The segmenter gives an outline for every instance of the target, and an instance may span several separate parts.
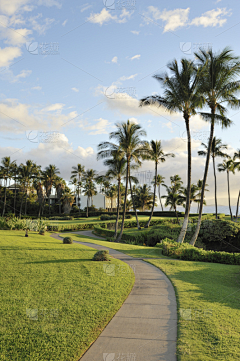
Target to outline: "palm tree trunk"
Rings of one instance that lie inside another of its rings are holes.
[[[215,157],[211,157],[213,158],[213,168],[214,172],[215,186],[215,207],[216,219],[218,219],[217,204],[217,184],[216,177],[215,162]]]
[[[146,225],[145,224],[145,228],[148,228],[150,224],[152,216],[153,216],[153,214],[155,203],[156,190],[157,176],[157,162],[155,162],[155,177],[154,188],[153,203],[151,213],[148,221]]]
[[[26,191],[25,205],[25,214],[26,216],[27,206],[27,193]],[[28,182],[27,184],[27,192],[28,190]]]
[[[124,200],[123,212],[121,228],[120,233],[117,239],[116,238],[116,242],[120,242],[120,241],[122,237],[124,227],[124,223],[126,211],[127,194],[128,192],[128,182],[129,166],[130,160],[131,159],[127,158],[127,162],[126,177],[125,193]]]
[[[16,177],[15,180],[15,187],[14,200],[14,216],[16,212]]]
[[[177,219],[177,223],[179,223],[179,220],[177,211],[176,207],[174,208]]]
[[[5,182],[5,186],[4,199],[4,204],[2,216],[4,216],[5,212],[6,202],[6,195],[7,189],[7,185]]]
[[[240,197],[240,189],[239,192],[237,201],[236,214],[236,221],[237,223],[238,215],[239,201]]]
[[[159,198],[162,211],[163,211],[163,207],[161,199],[160,188],[160,183],[159,185]]]
[[[229,176],[229,172],[227,169],[227,176],[228,190],[228,196],[229,208],[231,219],[232,222],[233,220],[231,208],[230,195],[230,189]]]
[[[138,217],[137,212],[135,205],[135,203],[132,191],[131,181],[130,172],[130,168],[129,170],[129,183],[131,195],[133,207],[135,214],[137,225],[138,230],[141,230],[141,226],[140,228]]]
[[[88,206],[89,200],[89,196],[87,196],[87,209],[86,216],[88,219]]]
[[[210,159],[211,150],[213,137],[214,132],[214,117],[212,121],[211,123],[210,134],[208,146],[206,161],[202,187],[201,197],[199,209],[199,215],[198,220],[194,234],[190,242],[190,244],[194,246],[196,242],[200,229],[201,225],[202,213],[203,209],[204,195],[207,178],[208,171]],[[213,118],[214,116],[214,111],[212,111],[212,112]]]
[[[21,218],[22,209],[23,201],[25,193],[25,186],[24,184],[23,195],[21,200],[20,211],[19,217]]]
[[[117,201],[117,215],[116,220],[115,227],[114,240],[117,236],[118,226],[119,217],[120,203],[120,186],[121,180],[119,177],[118,182],[118,194],[117,198],[118,196]]]
[[[181,231],[177,240],[177,242],[182,243],[184,242],[185,237],[187,229],[189,216],[190,208],[191,187],[191,137],[189,125],[189,117],[185,119],[188,141],[188,178],[187,191],[186,206],[184,219]]]

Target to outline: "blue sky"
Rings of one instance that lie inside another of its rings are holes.
[[[239,27],[239,1],[172,1],[166,2],[152,1],[148,3],[143,1],[118,1],[108,0],[85,3],[77,1],[45,0],[32,1],[24,0],[0,0],[0,79],[1,83],[0,104],[1,139],[0,156],[10,155],[20,163],[28,159],[32,159],[44,167],[50,163],[54,163],[59,167],[64,178],[69,179],[72,165],[79,163],[103,171],[102,163],[96,161],[96,153],[98,142],[108,139],[108,133],[114,129],[114,123],[130,119],[141,124],[147,132],[147,139],[161,139],[165,150],[176,153],[174,160],[168,161],[162,166],[160,172],[168,178],[174,173],[180,174],[185,182],[186,176],[186,154],[185,127],[180,115],[170,115],[157,108],[139,108],[138,101],[141,97],[155,93],[161,93],[161,88],[152,75],[165,71],[167,63],[175,58],[179,61],[183,56],[192,60],[194,51],[201,47],[211,46],[216,52],[228,45],[240,56],[240,47],[238,39]],[[202,177],[204,164],[204,159],[197,157],[197,151],[200,147],[201,140],[206,140],[209,128],[197,115],[190,124],[193,134],[193,182]],[[235,124],[227,130],[216,129],[216,135],[229,145],[230,154],[239,147],[239,125],[240,111],[230,111],[229,115]],[[225,175],[220,174],[219,179],[219,193],[224,202],[226,195],[226,184]],[[238,175],[232,178],[233,196],[238,193]],[[153,170],[153,164],[144,162],[142,170]],[[212,191],[212,170],[210,169],[208,184]]]

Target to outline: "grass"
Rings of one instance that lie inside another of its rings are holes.
[[[29,231],[29,237],[25,239],[23,231],[0,231],[0,243],[1,247],[0,260],[2,270],[0,282],[1,303],[0,312],[1,321],[0,328],[0,361],[12,360],[23,361],[77,361],[107,324],[121,306],[128,295],[134,283],[134,274],[130,267],[118,260],[113,259],[109,262],[95,262],[91,260],[96,250],[79,244],[65,245],[60,241],[54,239],[47,235],[42,236]],[[110,277],[104,270],[104,264],[115,264],[117,271],[114,277]],[[121,272],[122,267],[128,267],[129,272]]]
[[[178,309],[178,360],[185,361],[205,361],[220,360],[235,361],[240,360],[240,345],[239,341],[240,327],[239,319],[240,303],[240,267],[236,266],[207,263],[167,260],[148,260],[148,262],[163,270],[170,279],[174,285],[177,297]]]
[[[168,259],[170,258],[162,255],[162,250],[160,246],[152,247],[142,246],[123,243],[118,243],[101,240],[96,239],[78,234],[69,233],[63,233],[59,235],[63,237],[67,236],[71,236],[72,237],[74,241],[86,242],[104,246],[104,247],[108,247],[112,249],[117,250],[126,254],[133,257],[140,258],[159,258],[157,257],[164,258]]]
[[[68,224],[68,225],[72,224],[76,224],[95,223],[107,223],[105,222],[113,223],[114,221],[115,220],[102,221],[97,218],[99,217],[91,217],[87,218],[79,218],[72,220],[47,220],[46,222],[50,225],[57,225],[57,224],[61,225]],[[146,221],[150,218],[147,216],[138,216],[139,220],[144,221]],[[133,216],[132,219],[125,219],[125,221],[133,221],[137,220]],[[162,218],[164,217],[152,217],[153,220],[157,220]],[[163,218],[166,219],[166,217]],[[121,220],[120,221],[121,223]]]

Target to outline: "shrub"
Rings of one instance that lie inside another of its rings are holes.
[[[72,244],[73,243],[73,239],[70,237],[64,237],[63,239],[63,243],[66,244]]]
[[[44,230],[40,230],[39,233],[41,235],[45,235],[45,231]]]
[[[240,254],[236,253],[218,252],[212,251],[208,251],[197,248],[186,243],[180,244],[182,243],[177,243],[173,241],[166,238],[163,242],[163,255],[178,258],[183,260],[192,261],[210,262],[227,264],[240,265]]]
[[[110,261],[109,252],[108,250],[102,250],[98,251],[94,254],[93,259],[95,261]]]
[[[147,238],[146,245],[150,247],[155,247],[158,242],[158,240],[157,236],[153,233],[152,234],[148,234],[146,238]]]

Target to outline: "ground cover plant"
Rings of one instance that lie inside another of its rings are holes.
[[[52,360],[65,361],[76,361],[97,337],[122,304],[128,295],[134,282],[134,274],[131,268],[121,261],[111,258],[110,264],[115,265],[115,276],[110,278],[103,266],[110,262],[96,262],[92,261],[93,256],[97,250],[78,244],[65,245],[61,240],[54,239],[48,235],[42,236],[30,231],[28,239],[24,237],[24,231],[0,231],[0,243],[1,247],[0,262],[2,269],[0,283],[1,297],[0,318],[1,316],[0,337],[1,361],[15,360],[38,361],[48,361]]]

